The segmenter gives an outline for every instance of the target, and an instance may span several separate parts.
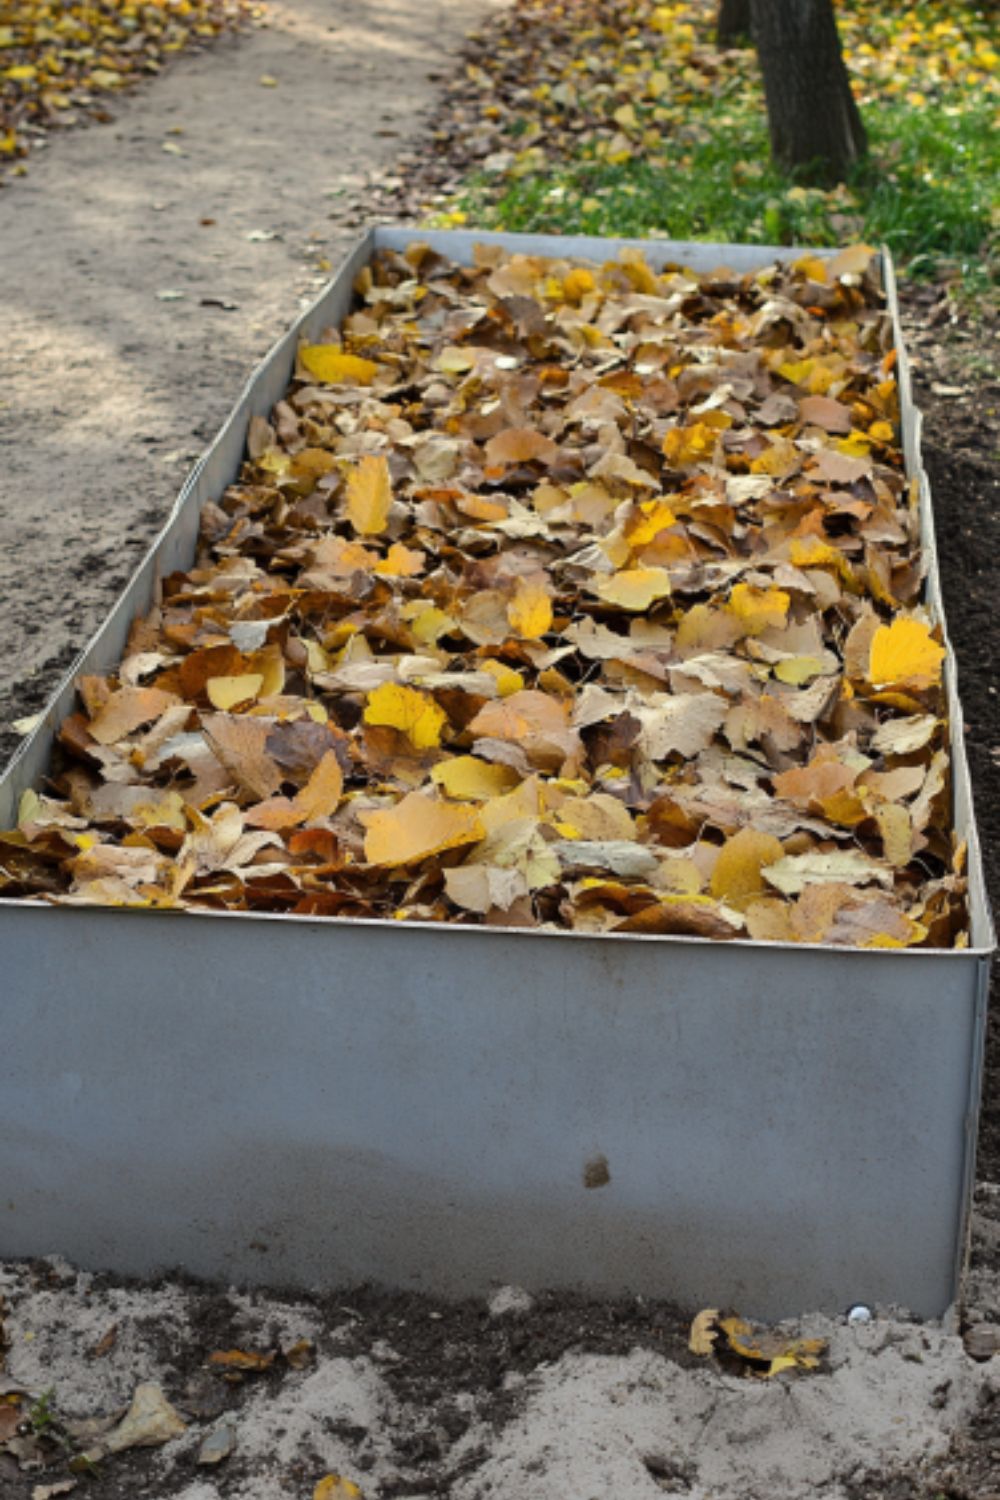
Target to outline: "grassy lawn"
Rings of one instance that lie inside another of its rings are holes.
[[[870,138],[870,157],[832,192],[789,179],[770,166],[763,96],[753,49],[718,50],[713,42],[715,5],[707,0],[656,6],[645,0],[518,0],[489,58],[473,70],[494,146],[481,169],[470,174],[437,221],[514,229],[833,245],[856,239],[887,243],[911,275],[951,277],[972,295],[996,289],[1000,216],[1000,77],[995,36],[983,6],[927,3],[901,9],[848,0],[836,6],[845,53]]]

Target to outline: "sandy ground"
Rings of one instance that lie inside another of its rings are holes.
[[[763,1382],[686,1354],[683,1325],[664,1308],[641,1323],[634,1308],[619,1310],[623,1328],[609,1343],[606,1327],[582,1334],[587,1308],[553,1310],[508,1287],[484,1303],[451,1309],[421,1298],[344,1294],[323,1300],[248,1293],[219,1294],[169,1280],[154,1287],[113,1285],[55,1260],[0,1270],[0,1291],[8,1302],[8,1376],[36,1392],[49,1388],[67,1431],[99,1447],[105,1435],[94,1414],[117,1421],[141,1384],[153,1384],[171,1402],[177,1434],[150,1454],[127,1450],[100,1461],[97,1476],[81,1482],[79,1493],[110,1500],[257,1500],[310,1495],[324,1474],[344,1475],[368,1497],[451,1495],[456,1500],[653,1500],[666,1494],[698,1500],[871,1500],[901,1464],[917,1479],[945,1457],[955,1434],[988,1405],[1000,1410],[1000,1360],[973,1364],[958,1339],[936,1328],[881,1317],[860,1328],[812,1316],[794,1331],[829,1341],[824,1371]],[[232,1347],[274,1358],[268,1370],[231,1384],[209,1356]],[[22,1456],[49,1455],[46,1484],[67,1473],[59,1453],[27,1439]],[[30,1484],[0,1459],[0,1494],[28,1497]],[[206,1461],[205,1439],[220,1433],[228,1454],[218,1469]]]
[[[411,1298],[403,1314],[392,1299],[288,1299],[201,1289],[172,1280],[144,1288],[96,1279],[59,1263],[0,1267],[7,1381],[27,1388],[26,1406],[46,1390],[66,1421],[120,1413],[142,1382],[160,1385],[188,1426],[165,1447],[113,1457],[78,1488],[98,1500],[255,1500],[308,1495],[325,1472],[347,1473],[371,1496],[451,1494],[458,1500],[649,1500],[664,1493],[719,1500],[869,1500],[901,1466],[914,1476],[943,1457],[957,1434],[1000,1409],[1000,1358],[973,1364],[955,1332],[885,1317],[862,1329],[806,1318],[802,1330],[830,1338],[830,1361],[823,1373],[762,1383],[686,1358],[682,1314],[660,1326],[639,1315],[560,1306],[553,1314],[559,1337],[540,1335],[547,1316],[515,1295],[455,1313]],[[228,410],[249,369],[319,284],[365,218],[365,187],[387,180],[433,108],[436,87],[464,30],[486,15],[491,0],[291,0],[270,5],[267,26],[180,61],[154,86],[117,105],[115,123],[56,139],[0,197],[3,341],[0,345],[0,726],[38,708],[117,593],[161,521],[187,467]],[[995,1245],[1000,1227],[999,1190],[983,1185],[976,1231],[982,1251],[968,1291],[975,1316],[1000,1321]],[[28,1468],[0,1453],[0,1495],[18,1500],[66,1477],[64,1454],[52,1443],[24,1451]],[[278,1350],[267,1372],[230,1385],[206,1364],[213,1348]],[[218,1469],[196,1463],[201,1442],[221,1420],[234,1448]],[[292,1368],[281,1354],[303,1338],[313,1345],[303,1368]]]

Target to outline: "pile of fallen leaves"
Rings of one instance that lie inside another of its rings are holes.
[[[940,632],[921,604],[924,565],[914,484],[903,476],[891,331],[867,246],[745,275],[652,269],[636,251],[598,268],[480,248],[468,269],[414,244],[405,255],[382,253],[358,280],[359,307],[324,342],[300,347],[294,382],[267,422],[254,418],[241,477],[202,516],[202,549],[193,570],[165,578],[158,607],[134,625],[118,675],[81,679],[82,710],[64,722],[49,794],[25,793],[17,829],[0,837],[0,892],[67,902],[270,911],[886,947],[949,946],[965,942],[964,851],[952,834]]]
[[[250,12],[249,0],[91,0],[85,4],[67,0],[10,0],[0,8],[0,166],[23,156],[53,127],[109,118],[108,103],[115,93],[142,77],[157,73],[174,53],[232,27]]]

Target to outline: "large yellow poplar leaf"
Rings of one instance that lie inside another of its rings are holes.
[[[543,586],[537,581],[520,578],[513,598],[507,606],[507,617],[512,628],[520,636],[527,639],[536,639],[546,634],[552,626],[553,616],[551,599]]]
[[[721,850],[714,866],[710,882],[711,895],[740,910],[766,891],[762,870],[783,857],[785,851],[778,838],[748,826],[741,829],[727,841]]]
[[[732,588],[727,607],[739,621],[749,635],[757,635],[768,629],[781,627],[785,624],[790,602],[790,594],[776,587],[761,588],[745,583],[738,583]]]
[[[888,626],[882,625],[876,630],[871,643],[868,674],[868,680],[875,688],[906,687],[917,690],[939,683],[945,650],[932,636],[930,627],[922,621],[909,616],[899,616]]]
[[[392,486],[387,462],[384,456],[364,455],[347,478],[347,503],[348,517],[355,532],[361,535],[378,535],[385,531],[392,500]]]
[[[431,696],[417,689],[394,683],[383,683],[369,694],[364,713],[365,723],[392,727],[406,734],[414,748],[419,750],[435,747],[440,743],[441,731],[447,721],[447,716]]]
[[[524,678],[522,674],[504,663],[493,658],[489,658],[480,663],[480,670],[487,672],[496,679],[498,697],[507,697],[524,689]]]
[[[369,864],[395,866],[408,864],[452,848],[479,841],[484,837],[485,829],[476,809],[458,803],[441,801],[422,792],[413,791],[392,807],[361,816],[367,828],[364,844],[365,857]]]
[[[675,525],[677,517],[665,500],[654,499],[639,503],[625,524],[624,533],[631,548],[636,551],[654,541],[660,532]]]
[[[444,789],[449,797],[459,800],[487,801],[510,792],[519,782],[518,773],[511,767],[498,763],[492,763],[471,755],[462,755],[443,761],[434,767],[431,774],[433,781]]]
[[[605,602],[630,611],[641,612],[647,610],[655,600],[669,596],[671,589],[669,572],[665,569],[656,567],[623,570],[598,581],[594,591]]]
[[[586,295],[595,290],[596,284],[593,274],[585,268],[575,268],[566,274],[562,283],[562,294],[569,303],[578,304]]]
[[[209,678],[206,683],[206,693],[212,705],[222,711],[230,711],[238,704],[251,701],[258,696],[264,681],[262,673],[250,673],[231,676],[221,676]]]
[[[299,362],[315,379],[327,384],[343,384],[370,385],[378,371],[378,365],[370,360],[343,352],[337,345],[303,345],[299,351]]]

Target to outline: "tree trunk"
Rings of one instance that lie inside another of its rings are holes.
[[[718,47],[733,47],[748,44],[751,33],[751,12],[750,0],[720,0],[717,20],[716,39]]]
[[[851,165],[867,153],[867,137],[850,85],[830,0],[750,0],[754,37],[764,81],[773,159],[781,168],[827,183],[842,181]]]

